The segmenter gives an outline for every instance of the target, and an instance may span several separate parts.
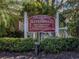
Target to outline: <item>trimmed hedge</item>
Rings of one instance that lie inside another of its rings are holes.
[[[56,39],[48,38],[46,39],[41,42],[41,46],[42,50],[46,52],[47,53],[58,53],[62,51],[71,51],[77,49],[79,46],[79,39],[77,38],[60,38]]]
[[[58,53],[62,51],[71,51],[77,49],[79,46],[79,39],[77,38],[55,38],[57,39],[53,38],[55,39],[50,38],[46,38],[48,39],[44,39],[42,42],[41,40],[40,49],[48,53]],[[35,45],[34,44],[35,40],[34,40],[31,38],[26,39],[22,38],[0,38],[0,51],[6,51],[19,52],[26,52],[34,50]]]
[[[14,38],[0,38],[0,51],[8,51],[19,52],[23,52],[32,50],[34,47],[34,43],[33,39],[26,39]]]

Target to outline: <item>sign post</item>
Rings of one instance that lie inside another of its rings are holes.
[[[55,25],[55,36],[58,37],[59,37],[59,10],[56,14]]]
[[[27,38],[28,26],[28,21],[27,12],[24,12],[24,38]]]

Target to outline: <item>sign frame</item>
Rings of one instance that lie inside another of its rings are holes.
[[[55,18],[53,16],[43,15],[37,15],[29,17],[28,24],[28,31],[31,32],[55,32]]]

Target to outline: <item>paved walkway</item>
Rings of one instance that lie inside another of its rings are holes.
[[[48,54],[40,53],[38,57],[35,56],[34,53],[31,52],[27,53],[15,53],[7,52],[3,52],[1,53],[0,54],[0,59],[79,59],[79,53],[75,52],[63,52],[59,54]]]

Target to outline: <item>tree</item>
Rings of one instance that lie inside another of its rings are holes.
[[[78,23],[79,19],[79,0],[67,0],[66,4],[67,10],[66,10],[63,12],[64,18],[65,16],[67,21],[68,19],[68,23],[67,23],[69,31],[72,36],[77,36],[78,37],[79,36],[78,31],[79,29],[77,29],[79,25]]]
[[[21,18],[20,13],[20,12],[22,8],[21,4],[16,2],[17,1],[9,0],[0,0],[0,34],[3,35],[1,34],[7,31],[15,31],[16,29],[16,25],[18,20]],[[3,31],[3,29],[4,29],[4,30]]]

